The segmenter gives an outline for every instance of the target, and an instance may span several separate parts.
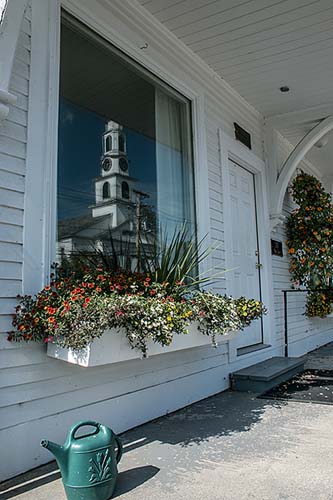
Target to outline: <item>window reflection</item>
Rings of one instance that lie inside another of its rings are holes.
[[[138,241],[148,253],[164,235],[171,235],[185,224],[192,233],[195,229],[193,174],[191,150],[191,134],[189,102],[181,96],[161,85],[131,65],[107,46],[89,34],[73,28],[67,21],[62,27],[61,44],[61,70],[59,124],[58,179],[58,260],[63,260],[73,254],[90,252],[97,248],[107,250],[110,246],[110,236],[114,247],[121,257],[124,239],[133,269],[138,268]]]

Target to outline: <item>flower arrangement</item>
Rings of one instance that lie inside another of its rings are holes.
[[[293,181],[291,187],[292,197],[299,207],[292,212],[287,221],[287,245],[290,258],[290,271],[293,282],[299,286],[304,286],[313,290],[308,293],[306,311],[307,316],[318,316],[323,317],[331,311],[331,302],[328,295],[317,293],[316,289],[327,288],[333,275],[333,207],[330,194],[325,191],[321,183],[314,176],[301,172]]]
[[[332,309],[331,305],[333,300],[333,296],[331,292],[322,292],[318,293],[310,293],[307,300],[306,307],[306,315],[310,317],[318,317],[323,318],[330,314]]]
[[[190,292],[184,281],[177,281],[171,288],[168,282],[159,283],[153,279],[149,273],[112,273],[101,268],[87,269],[82,273],[73,272],[69,275],[62,275],[61,269],[57,269],[57,274],[51,276],[51,282],[34,297],[28,296],[21,297],[13,321],[16,330],[9,333],[8,340],[13,341],[25,341],[54,342],[61,346],[80,350],[102,335],[107,328],[123,329],[132,348],[137,348],[146,356],[148,339],[163,345],[170,345],[175,334],[187,334],[190,322],[196,321],[201,332],[212,337],[214,345],[216,335],[242,329],[253,320],[262,316],[267,311],[261,302],[242,297],[238,299],[197,290]]]

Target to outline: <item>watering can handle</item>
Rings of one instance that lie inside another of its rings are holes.
[[[100,427],[100,425],[98,422],[94,421],[82,421],[73,426],[70,432],[70,438],[73,439],[78,439],[76,438],[75,438],[75,434],[81,426],[91,426],[96,427],[97,431],[97,432],[91,433],[93,434],[97,433],[99,431]]]
[[[114,435],[117,446],[117,450],[116,461],[118,464],[122,456],[123,451],[123,447],[121,442],[118,436]]]

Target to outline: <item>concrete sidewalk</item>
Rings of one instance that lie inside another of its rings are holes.
[[[255,395],[227,391],[126,433],[122,437],[125,447],[125,452],[119,468],[120,472],[117,489],[113,497],[127,500],[204,500],[333,500],[333,439],[332,434],[333,406],[256,399]],[[55,465],[51,464],[8,482],[0,495],[0,499],[49,500],[65,500],[65,495]]]

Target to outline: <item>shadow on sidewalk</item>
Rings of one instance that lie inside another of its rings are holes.
[[[124,454],[134,451],[154,442],[185,447],[197,446],[223,436],[229,436],[250,431],[262,418],[268,407],[282,408],[288,402],[258,399],[255,394],[226,391],[187,407],[123,433],[121,437],[124,447]],[[57,480],[61,477],[56,462],[52,462],[0,484],[0,500],[6,500]],[[159,468],[151,464],[143,466],[136,467],[120,473],[114,497],[119,496],[132,490],[151,479],[159,472]],[[216,458],[220,457],[223,452],[217,443]],[[196,469],[196,464],[192,463],[191,467]],[[150,455],[149,462],[154,461]]]

